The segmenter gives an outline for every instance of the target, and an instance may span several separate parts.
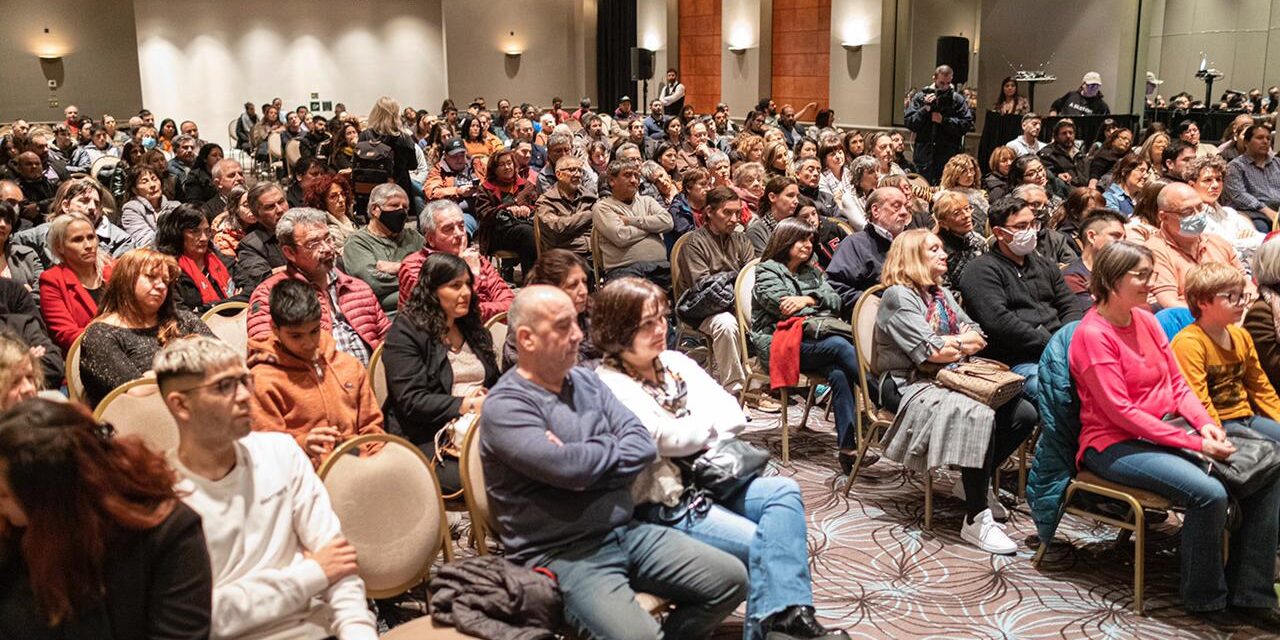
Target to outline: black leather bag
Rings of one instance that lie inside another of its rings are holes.
[[[727,500],[757,477],[768,464],[769,452],[735,438],[718,441],[701,454],[675,460],[684,474],[686,482],[707,492],[718,502]]]
[[[1221,481],[1236,499],[1246,498],[1280,479],[1280,445],[1256,430],[1241,426],[1232,426],[1227,431],[1228,440],[1236,447],[1236,451],[1225,461],[1212,458],[1201,453],[1184,450],[1205,472]],[[1172,418],[1166,417],[1165,421],[1181,426],[1189,433],[1199,433],[1189,426],[1185,420],[1179,417]]]

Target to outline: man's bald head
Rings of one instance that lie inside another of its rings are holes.
[[[522,374],[549,388],[555,389],[578,361],[578,349],[584,334],[578,324],[576,308],[567,293],[556,287],[545,285],[535,285],[524,288],[516,298],[508,312],[509,331],[514,332],[518,356],[517,365]]]
[[[1159,192],[1157,199],[1157,207],[1163,211],[1178,211],[1190,205],[1191,201],[1199,199],[1197,192],[1188,184],[1180,182],[1171,182]]]
[[[568,295],[558,288],[550,285],[532,285],[522,289],[515,299],[509,310],[507,319],[510,330],[515,331],[522,327],[533,327],[546,313],[547,308],[557,299],[561,299],[565,302],[572,303]]]
[[[25,198],[18,184],[11,180],[0,180],[0,200],[9,200],[17,202],[22,202]]]

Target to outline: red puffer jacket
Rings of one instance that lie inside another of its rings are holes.
[[[382,310],[378,299],[367,283],[339,271],[337,275],[337,295],[339,308],[356,333],[374,350],[381,345],[390,326],[390,322]],[[254,340],[266,339],[272,335],[269,300],[271,291],[275,284],[286,278],[309,282],[302,273],[291,267],[282,272],[271,275],[254,290],[249,302],[248,337]],[[322,312],[321,327],[326,332],[332,329],[330,302],[327,292],[317,290],[317,297],[320,301]]]
[[[488,258],[480,256],[480,273],[475,283],[475,293],[478,298],[479,307],[483,321],[487,321],[494,316],[507,311],[514,299],[514,293]],[[399,290],[399,308],[403,309],[420,277],[421,270],[427,256],[433,251],[425,246],[423,249],[407,257],[402,261],[398,272]]]

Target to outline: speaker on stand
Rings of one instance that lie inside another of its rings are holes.
[[[630,50],[630,59],[631,81],[636,82],[643,82],[643,102],[639,105],[633,105],[633,109],[637,110],[641,113],[648,113],[648,93],[649,87],[648,83],[654,76],[654,51],[633,46]]]
[[[951,67],[954,72],[953,83],[962,85],[967,83],[969,74],[970,52],[970,43],[968,38],[957,36],[942,36],[937,39],[936,50],[936,66],[946,65]]]

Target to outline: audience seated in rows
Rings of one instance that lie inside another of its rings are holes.
[[[867,203],[869,222],[866,227],[843,240],[832,258],[826,273],[832,287],[840,296],[842,308],[838,314],[848,318],[862,292],[878,283],[884,259],[893,240],[906,229],[911,216],[907,206],[907,198],[900,189],[892,187],[879,187],[868,196]]]
[[[1152,253],[1153,270],[1150,284],[1150,303],[1158,308],[1187,307],[1184,292],[1186,273],[1194,266],[1210,262],[1218,262],[1232,266],[1243,274],[1243,267],[1230,244],[1219,236],[1205,233],[1209,216],[1203,211],[1200,197],[1192,187],[1182,182],[1174,182],[1162,189],[1156,201],[1159,224],[1158,231],[1145,241],[1145,245]],[[1251,282],[1246,287],[1251,293],[1255,290]]]
[[[586,187],[583,175],[595,173],[585,169],[583,160],[575,156],[564,154],[555,162],[554,169],[555,180],[541,193],[535,204],[535,215],[542,244],[538,248],[539,253],[554,249],[567,250],[578,255],[589,263],[592,258],[590,244],[592,225],[592,211],[597,199]],[[553,167],[549,156],[547,168]]]

